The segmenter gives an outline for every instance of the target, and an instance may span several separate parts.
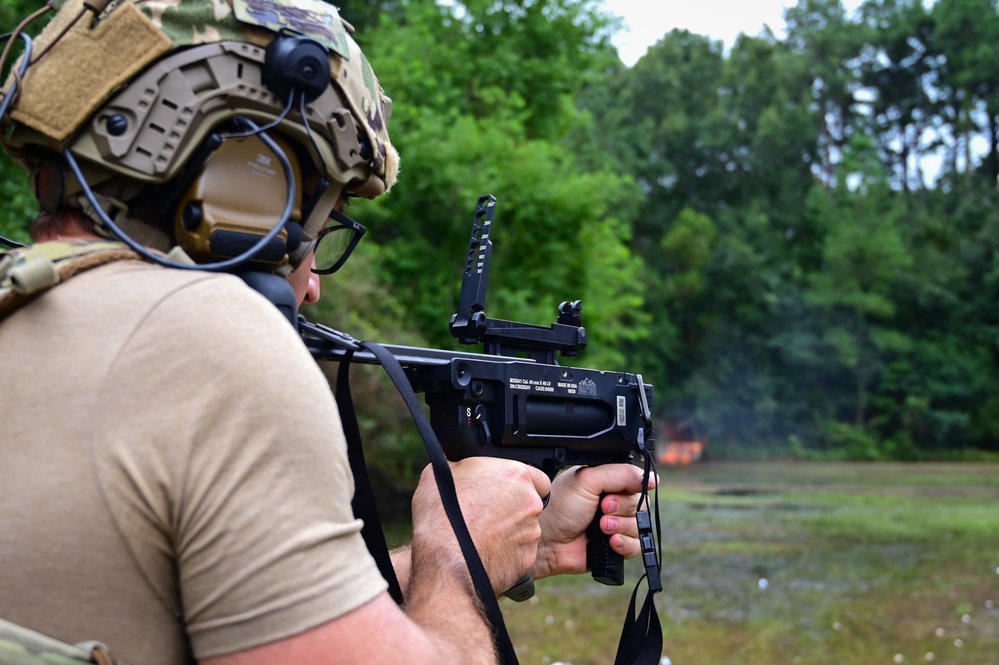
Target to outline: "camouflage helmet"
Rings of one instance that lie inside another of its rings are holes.
[[[320,0],[66,0],[38,38],[9,114],[12,127],[4,146],[21,165],[32,172],[32,183],[43,209],[68,204],[88,210],[78,181],[57,158],[67,150],[78,161],[87,182],[120,213],[140,192],[183,178],[188,164],[198,159],[208,137],[238,116],[279,134],[282,146],[291,145],[299,160],[330,182],[333,189],[373,199],[388,190],[396,180],[399,158],[388,137],[387,121],[392,109],[367,60],[352,37],[353,28],[340,18],[335,7]],[[329,65],[329,80],[296,100],[281,85],[282,72],[273,73],[271,50],[289,38],[318,42]],[[315,237],[315,224],[305,235]]]

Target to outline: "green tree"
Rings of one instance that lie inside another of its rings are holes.
[[[0,234],[22,243],[28,242],[27,227],[37,213],[35,198],[28,185],[27,175],[5,152],[0,158]],[[0,5],[0,34],[10,33],[20,22],[38,8],[38,4],[21,0],[1,0]],[[6,71],[0,72],[4,82],[16,56],[22,52],[22,44],[19,40],[13,47]],[[35,35],[44,23],[44,19],[27,28],[28,34]]]
[[[866,102],[868,116],[880,150],[890,165],[893,183],[905,191],[913,187],[924,189],[928,186],[922,164],[924,155],[933,149],[934,143],[923,138],[932,129],[932,121],[938,112],[938,106],[931,96],[931,88],[926,82],[936,78],[939,60],[933,41],[933,21],[920,0],[870,0],[861,7],[861,19],[867,28],[868,42],[860,54],[860,72],[865,92],[873,97]]]
[[[557,1],[536,3],[438,5],[428,2],[404,2],[401,20],[379,24],[376,38],[384,47],[370,57],[395,105],[391,128],[404,159],[401,180],[390,196],[359,214],[369,219],[373,238],[384,245],[382,277],[408,303],[411,322],[435,344],[452,344],[445,323],[455,310],[474,203],[479,195],[492,192],[498,200],[489,315],[541,324],[551,323],[561,300],[584,299],[584,320],[594,341],[585,362],[621,361],[620,343],[644,334],[640,264],[631,258],[629,226],[614,214],[635,192],[632,182],[608,169],[584,170],[575,157],[568,135],[588,119],[572,105],[573,95],[585,82],[597,78],[592,63],[609,61],[613,53],[598,34],[605,22],[590,2]]]
[[[870,393],[874,382],[885,370],[886,363],[894,354],[908,350],[913,342],[891,324],[896,312],[893,292],[912,260],[898,228],[905,211],[882,183],[828,209],[830,229],[825,241],[823,271],[812,274],[806,299],[823,319],[822,347],[828,350],[833,375],[840,367],[848,373],[852,387],[852,398],[843,400],[844,410],[832,415],[838,419],[848,420],[861,431],[866,427],[870,416]]]
[[[717,202],[728,198],[725,165],[718,152],[724,149],[720,142],[728,133],[723,129],[726,119],[720,104],[717,88],[723,72],[722,44],[686,31],[674,30],[652,47],[621,82],[620,103],[626,111],[627,131],[622,133],[627,142],[617,148],[629,154],[621,160],[631,170],[645,193],[645,202],[635,226],[640,241],[661,237],[664,226],[688,206],[705,211]]]
[[[818,167],[819,175],[830,192],[836,177],[836,164],[853,128],[856,78],[850,65],[865,40],[865,32],[861,26],[849,19],[841,0],[799,0],[798,4],[784,12],[788,35],[787,42],[793,52],[802,57],[807,67],[820,133],[819,146],[821,158]]]
[[[935,84],[944,95],[951,131],[950,161],[951,171],[955,174],[961,169],[966,173],[965,182],[970,178],[977,158],[972,149],[973,138],[984,134],[989,148],[987,162],[992,184],[999,175],[999,136],[997,132],[997,115],[999,111],[999,54],[996,43],[999,38],[999,8],[990,0],[942,0],[934,4],[931,14],[935,22],[934,43],[942,57],[939,76]],[[984,122],[977,121],[979,116],[984,116]]]

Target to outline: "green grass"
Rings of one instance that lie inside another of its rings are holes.
[[[752,664],[859,665],[926,662],[968,665],[999,665],[999,466],[962,464],[716,463],[663,472],[660,500],[664,528],[665,590],[656,598],[665,633],[665,653],[674,665]],[[541,580],[536,599],[522,605],[504,602],[505,617],[522,665],[563,662],[578,665],[611,664],[633,584],[640,572],[631,561],[625,588],[607,588],[584,577]]]

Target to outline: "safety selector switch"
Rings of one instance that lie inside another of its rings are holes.
[[[488,414],[485,406],[479,403],[474,410],[474,418],[482,434],[481,442],[485,445],[492,445],[492,435],[489,427],[488,418]]]

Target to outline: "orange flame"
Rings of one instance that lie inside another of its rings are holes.
[[[699,461],[703,452],[704,444],[699,441],[671,441],[660,454],[657,461],[661,464],[672,465],[684,465]]]

